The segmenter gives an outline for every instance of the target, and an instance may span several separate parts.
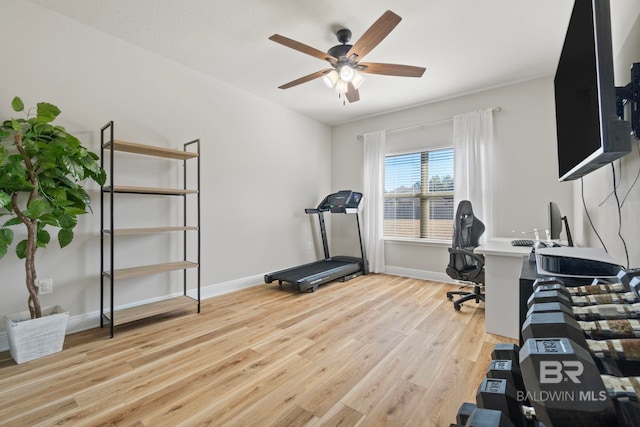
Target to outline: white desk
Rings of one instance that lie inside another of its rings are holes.
[[[529,256],[532,247],[517,247],[510,244],[513,238],[492,238],[474,250],[485,256],[485,326],[486,332],[516,339],[519,339],[519,279],[524,256]]]

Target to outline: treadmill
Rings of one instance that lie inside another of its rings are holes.
[[[285,282],[297,285],[300,291],[314,292],[322,284],[335,280],[346,281],[364,274],[368,274],[368,262],[365,255],[365,251],[360,226],[359,209],[362,198],[362,193],[345,190],[328,195],[316,208],[305,208],[305,213],[318,215],[325,259],[267,274],[264,277],[265,283],[271,283],[277,280],[280,287]],[[340,256],[330,257],[324,217],[324,212],[350,214],[355,216],[361,253],[361,257]]]

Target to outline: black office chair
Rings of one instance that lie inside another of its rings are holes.
[[[454,309],[459,311],[463,302],[473,300],[477,303],[485,300],[483,291],[484,285],[484,256],[473,252],[479,244],[479,239],[485,230],[485,226],[478,218],[474,216],[471,203],[467,200],[463,200],[458,205],[454,220],[452,246],[449,250],[450,260],[446,272],[450,277],[463,283],[461,289],[467,286],[474,286],[474,291],[453,291],[447,292],[447,298],[452,301],[455,294],[462,296],[454,302]]]

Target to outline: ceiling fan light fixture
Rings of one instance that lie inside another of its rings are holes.
[[[355,74],[355,70],[349,65],[346,64],[341,67],[339,71],[340,79],[344,81],[345,82],[349,82],[353,79]]]
[[[326,86],[333,89],[340,78],[338,72],[334,70],[333,70],[323,75],[322,79]]]
[[[339,94],[345,94],[348,90],[348,83],[342,80],[338,80],[335,86],[335,91]]]
[[[351,82],[355,89],[359,89],[359,88],[366,79],[364,78],[362,74],[356,71],[355,71],[352,79]]]

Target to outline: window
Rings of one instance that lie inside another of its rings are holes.
[[[423,238],[441,240],[451,240],[454,210],[453,203],[454,178],[453,167],[453,148],[441,149],[386,156],[385,161],[384,215],[384,237]]]

